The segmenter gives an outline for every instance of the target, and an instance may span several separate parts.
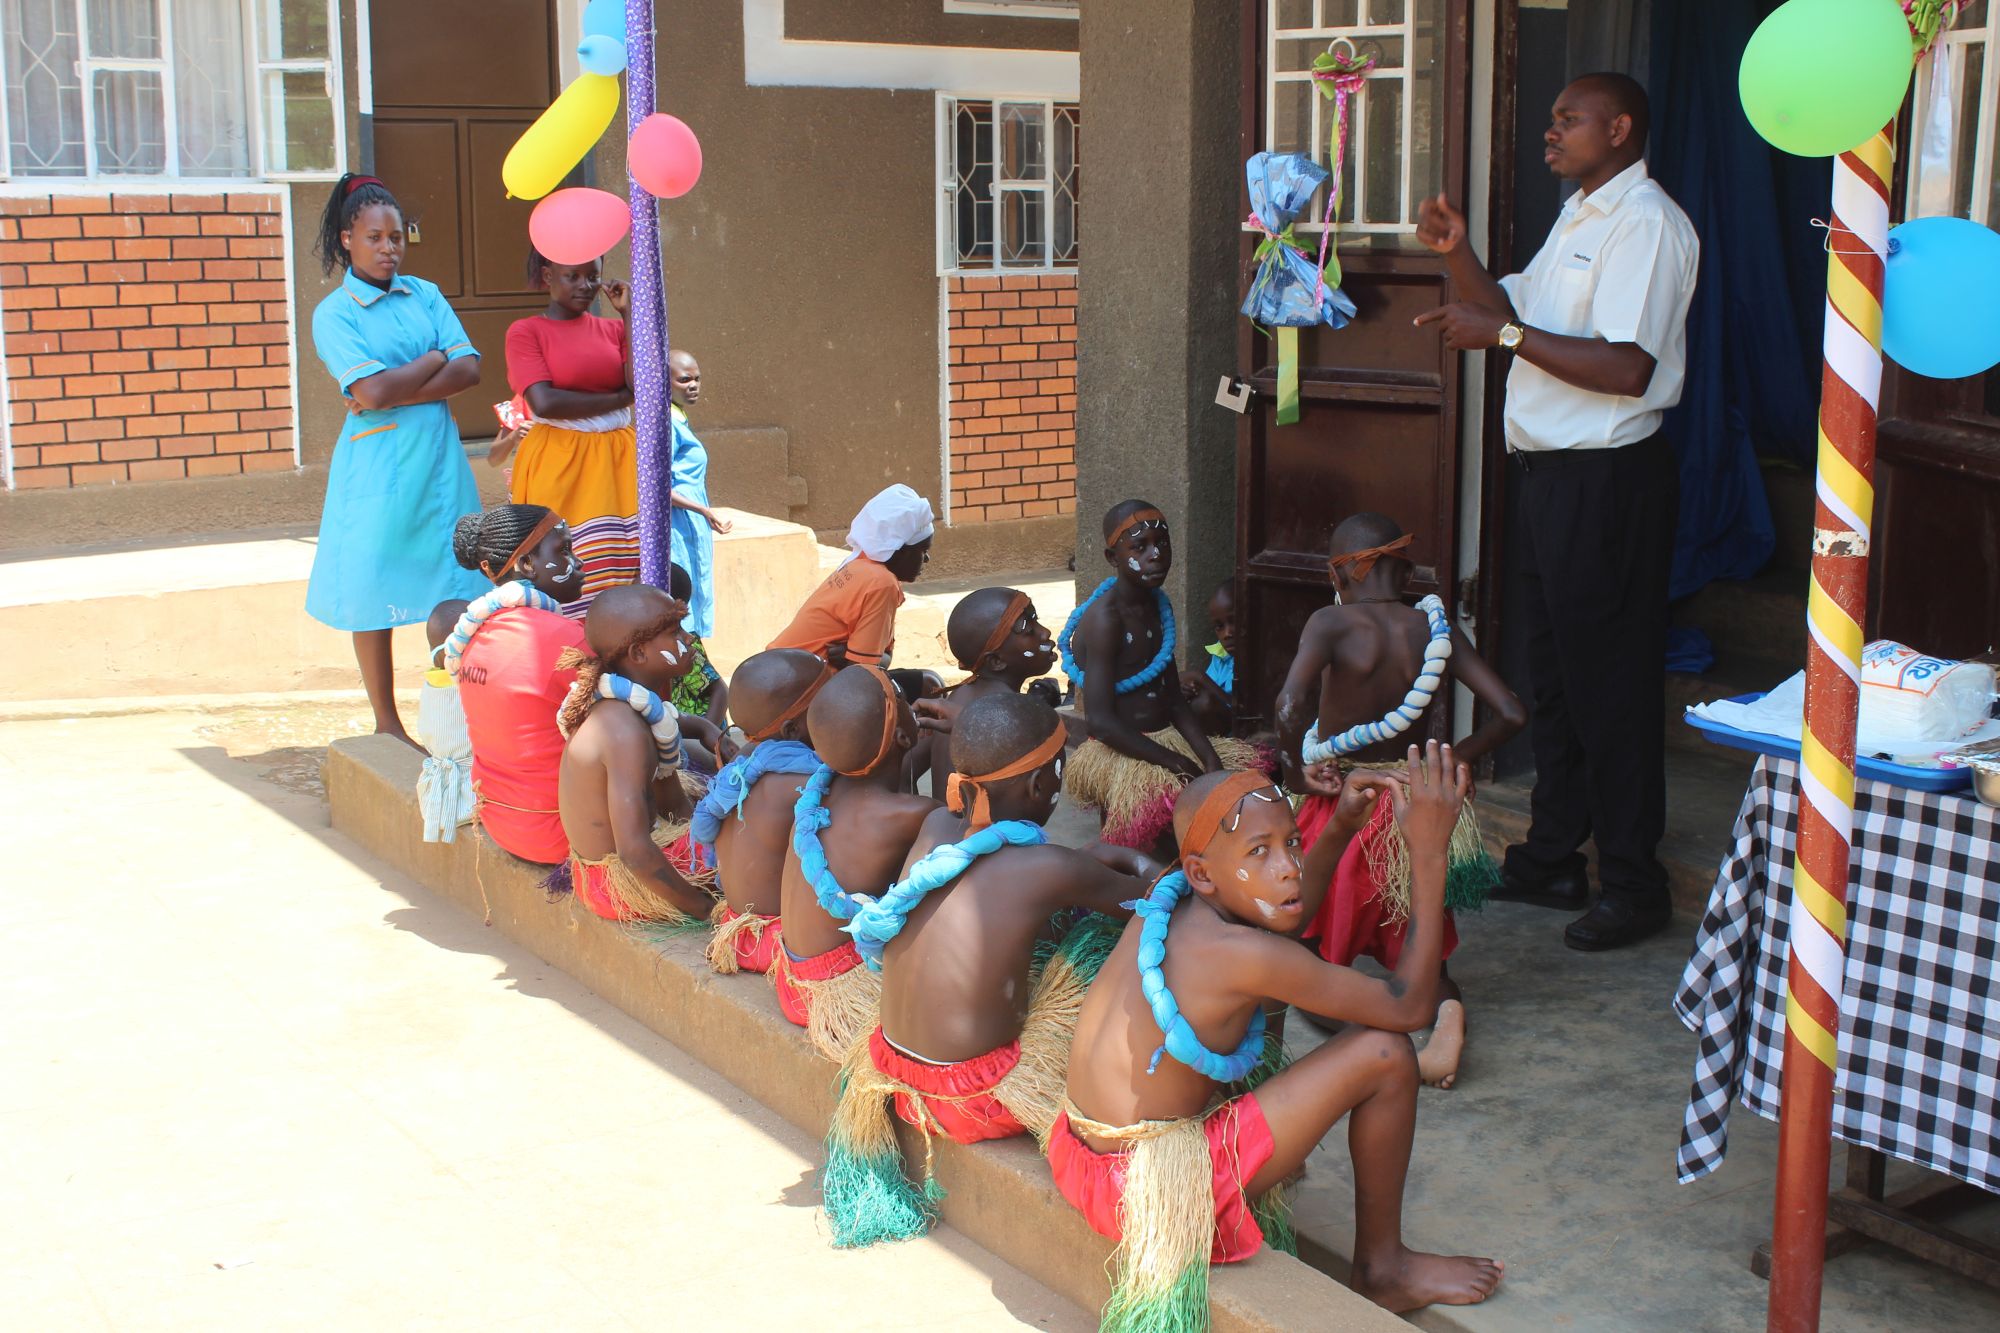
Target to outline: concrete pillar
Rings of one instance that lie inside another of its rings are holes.
[[[1235,368],[1240,185],[1240,4],[1217,0],[1088,0],[1079,20],[1086,193],[1081,211],[1078,336],[1078,583],[1086,592],[1109,573],[1101,557],[1101,518],[1110,505],[1135,496],[1155,502],[1173,524],[1176,559],[1168,590],[1186,628],[1184,643],[1206,642],[1206,595],[1234,568],[1235,416],[1212,403],[1217,377]]]

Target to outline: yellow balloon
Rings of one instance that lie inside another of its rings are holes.
[[[619,103],[619,80],[614,77],[585,73],[576,78],[518,139],[503,162],[502,178],[509,196],[537,200],[558,186],[599,140],[615,117]]]

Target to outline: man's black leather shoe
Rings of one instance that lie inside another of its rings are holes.
[[[1587,871],[1581,867],[1542,879],[1530,879],[1503,868],[1499,884],[1490,891],[1489,898],[1495,901],[1519,902],[1547,908],[1570,911],[1581,911],[1588,905],[1590,892]]]
[[[1565,927],[1564,942],[1572,949],[1588,952],[1604,951],[1636,944],[1663,930],[1671,921],[1671,908],[1664,904],[1654,907],[1641,907],[1622,898],[1605,896],[1585,914]]]

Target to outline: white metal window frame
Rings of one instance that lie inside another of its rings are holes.
[[[248,176],[188,176],[180,174],[177,87],[173,46],[175,0],[158,0],[161,32],[159,58],[150,59],[90,57],[88,0],[72,0],[77,16],[84,172],[75,176],[45,174],[19,175],[12,173],[4,58],[0,60],[0,181],[45,183],[171,181],[193,185],[237,185],[256,180],[333,180],[345,173],[347,160],[346,114],[339,0],[324,0],[328,18],[328,51],[325,59],[265,60],[260,39],[266,21],[265,8],[282,0],[238,0],[245,14],[243,60],[247,79],[246,120],[255,174]],[[92,77],[99,72],[120,70],[155,72],[161,77],[166,171],[159,173],[99,172]],[[333,113],[334,164],[330,169],[297,171],[271,170],[268,163],[265,94],[266,72],[323,72]]]
[[[1341,233],[1414,234],[1416,223],[1410,212],[1414,94],[1412,61],[1416,51],[1416,0],[1403,0],[1403,21],[1395,23],[1370,23],[1371,10],[1379,0],[1357,0],[1357,24],[1279,28],[1279,5],[1271,3],[1266,27],[1265,150],[1278,151],[1275,140],[1280,86],[1313,82],[1310,70],[1280,71],[1280,44],[1313,41],[1323,45],[1344,37],[1364,51],[1370,41],[1400,37],[1404,56],[1400,68],[1369,71],[1367,81],[1400,83],[1401,144],[1397,222],[1366,222],[1368,99],[1364,92],[1351,98],[1345,158],[1352,168],[1352,189],[1342,204],[1353,220],[1336,223]],[[1326,149],[1333,103],[1316,92],[1311,99],[1306,146],[1314,161],[1330,168]],[[1325,205],[1317,204],[1310,220],[1302,215],[1294,226],[1296,232],[1316,234],[1326,228],[1319,218]],[[1316,18],[1323,16],[1323,0],[1314,0]]]
[[[1075,21],[1079,18],[1079,0],[943,0],[943,13],[957,14],[1066,20]]]
[[[1031,96],[939,93],[936,99],[934,177],[938,185],[936,211],[938,276],[996,276],[1008,274],[1075,271],[1077,261],[1057,261],[1053,254],[1056,229],[1055,126],[1058,111],[1080,112],[1079,103]],[[961,267],[956,242],[956,111],[961,102],[986,104],[992,108],[992,128],[995,157],[989,203],[993,231],[994,262],[988,266]],[[1046,137],[1042,177],[1038,180],[1000,180],[1000,132],[1002,110],[1010,105],[1041,108]],[[1045,203],[1042,261],[1038,264],[1000,263],[999,256],[1004,197],[1008,193],[1040,193]],[[1080,211],[1080,185],[1073,202]]]
[[[1982,79],[1976,114],[1968,124],[1961,120],[1954,124],[1955,135],[1974,134],[1973,178],[1969,189],[1969,217],[1990,227],[2000,227],[2000,216],[1988,216],[1992,210],[1996,140],[2000,138],[2000,3],[1989,3],[1986,24],[1969,28],[1956,28],[1941,34],[1933,57],[1919,65],[1912,104],[1916,117],[1911,133],[1922,137],[1924,109],[1928,106],[1935,61],[1950,60],[1954,94],[1962,96],[1966,56],[1975,45],[1982,48]],[[1908,182],[1905,204],[1909,216],[1915,216],[1921,188],[1928,184],[1913,169]],[[1944,197],[1956,200],[1958,190],[1956,153],[1945,162]]]

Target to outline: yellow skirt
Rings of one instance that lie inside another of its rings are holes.
[[[633,517],[638,513],[635,430],[630,426],[604,432],[583,432],[548,423],[533,423],[520,446],[513,469],[509,498],[515,503],[539,504],[551,509],[573,528],[604,516]]]

